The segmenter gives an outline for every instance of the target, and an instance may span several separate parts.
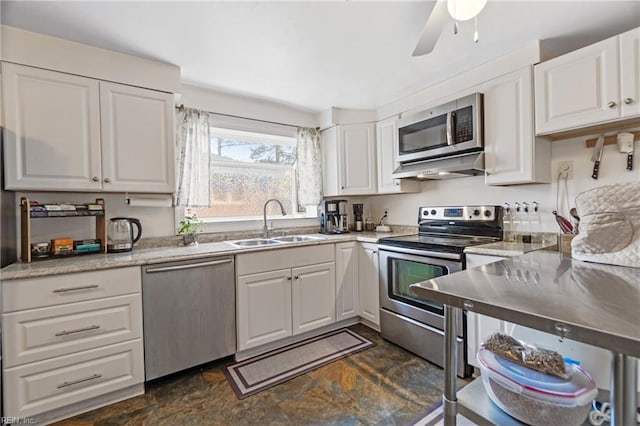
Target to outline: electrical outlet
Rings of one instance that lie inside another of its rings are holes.
[[[557,173],[558,171],[559,178],[564,178],[566,174],[566,179],[573,179],[573,169],[574,165],[572,160],[567,160],[569,161],[564,161],[558,162],[557,169]]]

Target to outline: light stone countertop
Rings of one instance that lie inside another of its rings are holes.
[[[203,258],[212,256],[233,255],[259,251],[342,242],[356,241],[360,242],[375,243],[382,237],[406,235],[413,233],[406,231],[385,233],[367,232],[356,232],[335,235],[305,234],[322,237],[324,239],[306,242],[294,243],[284,243],[276,245],[245,248],[239,248],[224,242],[201,243],[196,246],[177,246],[153,248],[135,248],[130,252],[122,253],[92,254],[74,257],[42,260],[29,263],[18,262],[0,269],[0,279],[9,280],[106,269]]]
[[[491,243],[468,247],[464,251],[465,254],[475,254],[493,256],[510,257],[514,257],[522,255],[526,253],[556,246],[558,244],[552,243],[542,243],[536,244],[513,242],[498,241],[498,242]]]

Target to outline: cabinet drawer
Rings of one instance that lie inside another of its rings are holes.
[[[136,340],[35,363],[3,370],[4,415],[20,417],[32,416],[144,382],[142,339]]]
[[[12,280],[2,282],[3,313],[20,310],[43,307],[108,297],[141,292],[141,274],[139,266],[70,274],[63,274],[54,276]]]
[[[141,294],[134,294],[97,300],[17,312],[3,315],[4,361],[5,367],[10,367],[117,343],[142,337]]]
[[[236,272],[238,276],[276,270],[322,263],[333,262],[335,257],[334,250],[335,244],[319,244],[321,245],[306,246],[294,248],[272,250],[236,255]]]

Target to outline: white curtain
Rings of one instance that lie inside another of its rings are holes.
[[[297,196],[299,205],[318,205],[322,198],[322,163],[320,143],[320,134],[319,130],[312,128],[298,128],[296,135],[297,141],[297,159],[296,178]]]
[[[189,108],[183,108],[178,111],[177,118],[177,133],[176,137],[177,151],[177,187],[176,206],[210,207],[210,146],[209,113]]]

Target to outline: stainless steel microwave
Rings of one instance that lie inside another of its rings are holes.
[[[476,93],[428,110],[402,118],[398,121],[397,161],[401,163],[416,162],[457,155],[483,149],[483,94]]]

